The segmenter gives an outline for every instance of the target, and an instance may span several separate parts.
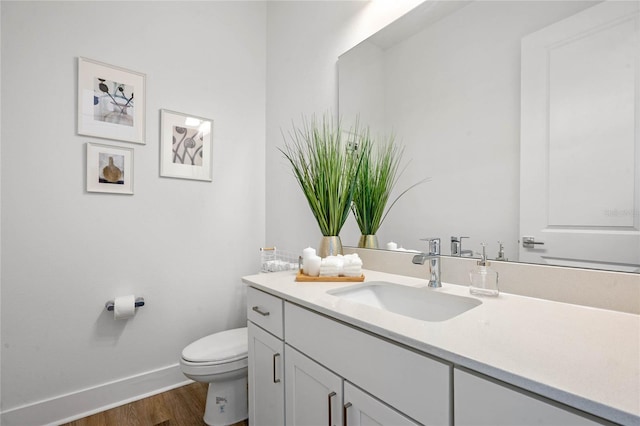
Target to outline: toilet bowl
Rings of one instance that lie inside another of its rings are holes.
[[[244,420],[248,418],[247,389],[247,373],[248,365],[247,352],[248,344],[247,327],[218,332],[195,341],[183,349],[180,361],[181,370],[186,377],[198,382],[209,383],[204,416],[204,422],[210,426],[227,426]]]

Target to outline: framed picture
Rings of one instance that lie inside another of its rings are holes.
[[[78,61],[78,106],[77,129],[78,134],[136,143],[145,144],[145,74],[128,70],[80,57]]]
[[[86,170],[86,188],[88,192],[98,192],[124,194],[133,194],[133,149],[92,143],[86,143],[86,157],[87,161]]]
[[[162,109],[161,112],[160,175],[166,177],[212,181],[212,130],[213,122],[209,119]]]

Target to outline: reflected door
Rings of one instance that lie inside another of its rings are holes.
[[[522,39],[521,179],[520,222],[520,261],[615,270],[640,271],[640,16],[639,2],[612,2],[600,4]]]

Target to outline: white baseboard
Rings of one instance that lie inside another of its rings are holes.
[[[4,411],[0,415],[0,425],[5,426],[34,426],[38,425],[47,426],[58,425],[75,420],[115,407],[169,390],[192,382],[182,374],[179,364],[177,363],[172,365],[74,392]]]

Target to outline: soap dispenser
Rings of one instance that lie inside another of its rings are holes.
[[[498,287],[498,273],[491,268],[486,256],[486,244],[482,242],[482,255],[481,260],[477,262],[477,266],[469,273],[470,281],[470,293],[475,295],[490,296],[498,296],[499,292]]]

